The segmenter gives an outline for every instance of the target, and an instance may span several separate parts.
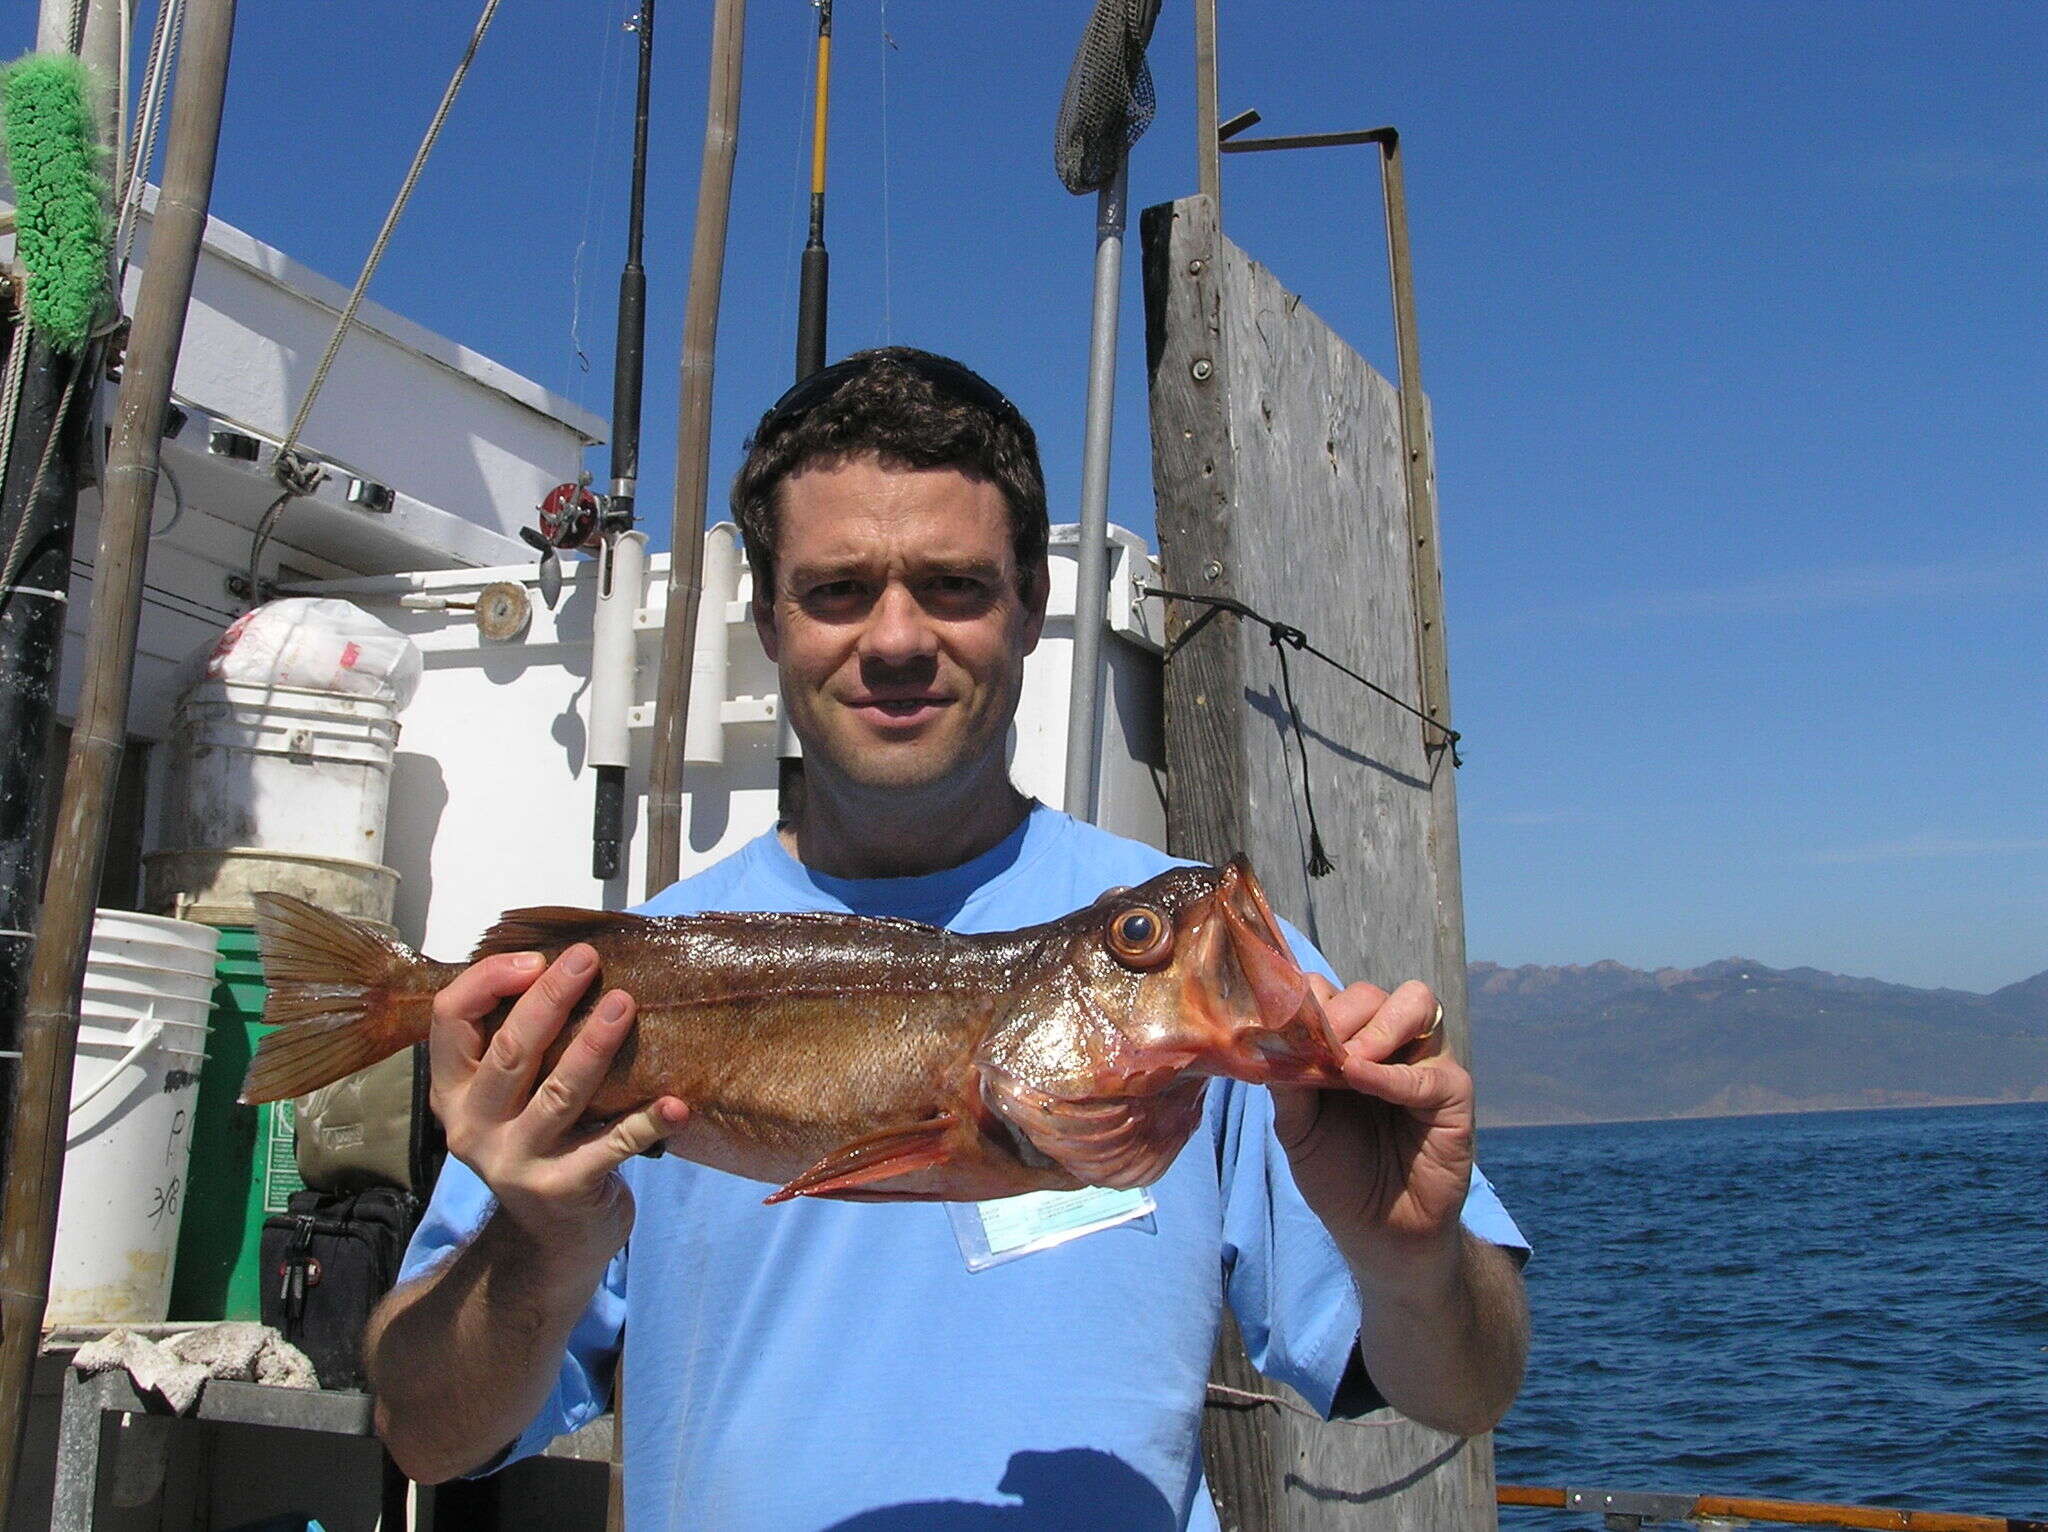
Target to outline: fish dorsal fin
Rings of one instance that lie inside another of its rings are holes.
[[[926,923],[892,916],[867,916],[835,911],[762,912],[736,911],[712,911],[675,918],[705,927],[745,927],[760,924],[775,924],[799,928],[809,926],[821,931],[854,930],[866,936],[877,936],[891,931],[914,935],[948,934],[942,928]]]
[[[519,908],[505,913],[483,936],[469,959],[473,962],[498,954],[562,948],[577,942],[593,942],[603,937],[619,934],[647,921],[645,916],[561,906]]]

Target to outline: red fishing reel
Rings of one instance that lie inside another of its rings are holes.
[[[550,611],[555,607],[563,583],[558,550],[569,549],[596,551],[602,547],[605,529],[605,503],[582,481],[559,484],[546,494],[538,509],[538,527],[521,527],[520,538],[540,553],[539,583],[543,598]]]
[[[563,483],[550,490],[540,504],[538,514],[540,538],[550,547],[558,549],[596,549],[600,543],[602,507],[598,497],[582,483]]]

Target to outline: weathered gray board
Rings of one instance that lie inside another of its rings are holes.
[[[1397,392],[1269,273],[1217,234],[1212,203],[1201,196],[1146,210],[1143,225],[1157,522],[1168,588],[1231,597],[1306,632],[1311,642],[1410,703],[1419,697],[1418,635]],[[1177,851],[1214,860],[1240,849],[1250,855],[1279,911],[1302,927],[1343,975],[1388,985],[1419,976],[1444,993],[1453,1046],[1465,1053],[1462,972],[1445,972],[1442,954],[1463,954],[1449,752],[1425,747],[1425,724],[1304,653],[1290,656],[1317,818],[1335,873],[1311,880],[1301,770],[1275,653],[1263,628],[1227,615],[1212,622],[1167,665],[1169,839]],[[1333,1528],[1460,1532],[1496,1527],[1490,1437],[1460,1441],[1380,1411],[1355,1422],[1325,1423],[1263,1405],[1281,1487],[1274,1524],[1296,1532]],[[1261,1528],[1261,1483],[1224,1509],[1226,1525]],[[1201,609],[1175,603],[1168,638],[1192,624]]]

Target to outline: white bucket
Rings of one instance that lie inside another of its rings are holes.
[[[368,696],[206,680],[196,685],[181,699],[174,723],[170,775],[171,845],[184,848],[254,847],[381,864],[392,760],[398,733],[391,699]]]
[[[203,1063],[218,933],[211,926],[115,911],[97,911],[87,965],[71,1091],[68,1142],[45,1324],[160,1323],[167,1317],[174,1255],[182,1213],[199,1074]]]

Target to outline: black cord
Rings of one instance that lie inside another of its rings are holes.
[[[1464,764],[1457,748],[1461,735],[1308,642],[1303,629],[1266,617],[1242,602],[1230,597],[1178,592],[1150,586],[1140,586],[1142,595],[1203,605],[1206,609],[1164,649],[1163,663],[1170,659],[1221,613],[1228,612],[1265,627],[1279,661],[1283,693],[1301,761],[1303,798],[1310,829],[1308,874],[1319,879],[1335,869],[1321,840],[1313,803],[1304,727],[1292,691],[1288,652],[1289,648],[1309,653],[1416,718],[1443,736],[1440,745],[1449,749],[1453,768]]]
[[[1303,726],[1292,692],[1287,650],[1290,645],[1298,649],[1306,647],[1306,637],[1300,630],[1281,624],[1268,624],[1270,642],[1278,655],[1284,696],[1294,730],[1301,761],[1303,794],[1310,832],[1310,854],[1306,870],[1311,877],[1321,878],[1335,869],[1321,840],[1313,806],[1308,756]]]
[[[1271,631],[1281,629],[1296,636],[1286,641],[1318,658],[1386,700],[1410,714],[1444,737],[1430,746],[1447,745],[1451,748],[1453,766],[1460,767],[1464,764],[1456,747],[1463,737],[1459,731],[1447,727],[1401,697],[1374,682],[1308,642],[1301,630],[1268,618],[1235,598],[1178,592],[1150,586],[1140,586],[1141,595],[1201,604],[1209,608],[1165,649],[1164,659],[1168,660],[1216,616],[1225,611],[1257,623]]]

